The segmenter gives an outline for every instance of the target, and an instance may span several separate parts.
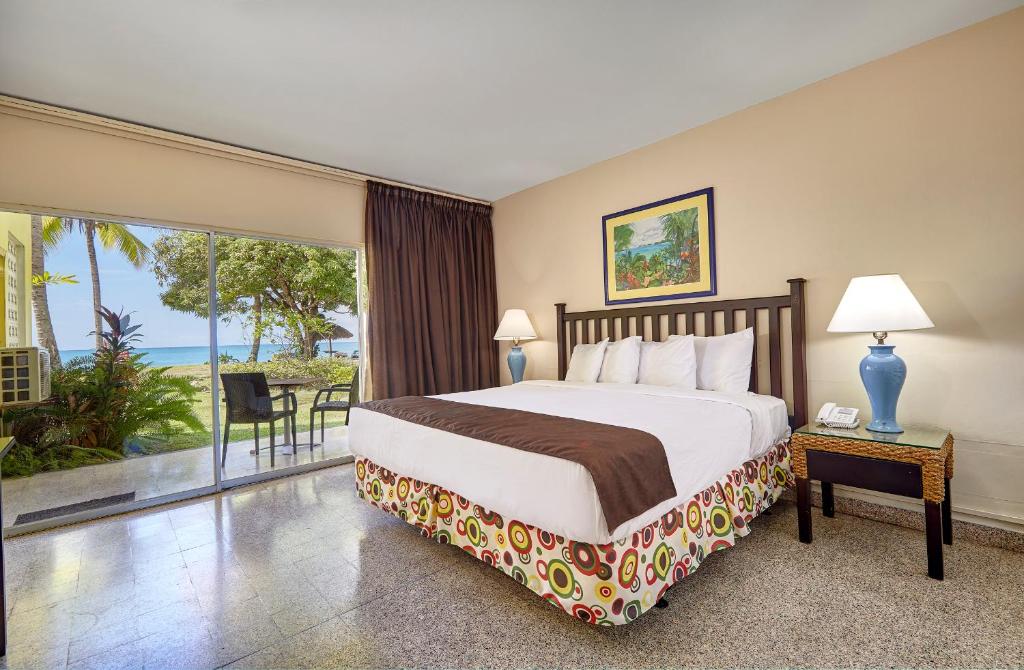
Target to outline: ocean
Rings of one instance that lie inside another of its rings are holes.
[[[661,242],[635,247],[629,249],[629,253],[634,257],[641,254],[648,258],[657,253],[663,250],[669,249],[671,247],[671,243],[667,241],[663,241]],[[620,257],[626,257],[627,253],[626,251],[619,251],[616,255]]]
[[[135,349],[135,353],[145,354],[144,362],[161,367],[168,366],[206,364],[210,361],[208,346],[180,347],[140,347]],[[227,354],[240,361],[246,361],[251,350],[251,345],[246,344],[220,345],[218,349],[221,355]],[[261,344],[258,360],[263,361],[269,360],[273,354],[281,350],[282,345],[267,343]],[[353,341],[337,342],[333,343],[333,351],[351,354],[359,349],[358,342]],[[60,350],[61,359],[66,361],[73,357],[90,356],[94,353],[94,349]],[[327,355],[327,345],[324,341],[321,345],[321,355]]]

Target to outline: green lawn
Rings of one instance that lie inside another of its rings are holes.
[[[213,439],[213,413],[210,390],[210,365],[173,366],[169,370],[170,375],[191,377],[195,385],[202,390],[194,404],[195,411],[206,428],[203,432],[196,432],[186,428],[168,439],[161,436],[142,436],[139,446],[141,454],[155,454],[187,449],[204,448],[211,446]],[[308,440],[309,412],[317,388],[296,390],[298,409],[296,427],[299,443]],[[233,425],[229,437],[232,442],[253,439],[253,426]],[[345,412],[327,412],[326,417],[326,427],[345,425]],[[269,439],[269,425],[260,424],[261,441]],[[276,426],[279,441],[283,436],[283,424],[279,422]],[[221,402],[221,428],[223,429],[225,407]],[[315,440],[319,440],[319,415],[317,415]],[[283,401],[277,400],[274,407],[282,407]],[[347,399],[347,397],[339,398],[336,394],[335,399]]]

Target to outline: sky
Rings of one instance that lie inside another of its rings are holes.
[[[115,311],[122,309],[132,313],[132,324],[141,324],[142,347],[209,346],[208,320],[172,310],[161,302],[156,278],[149,268],[136,269],[114,251],[106,251],[97,243],[102,303]],[[74,285],[56,285],[48,287],[48,300],[59,349],[92,349],[95,340],[89,333],[93,331],[91,282],[84,236],[77,231],[64,239],[59,247],[47,253],[45,262],[47,272],[75,275],[79,283]],[[251,340],[239,320],[225,324],[222,320],[217,328],[219,345],[248,344]],[[149,245],[163,233],[172,232],[168,229],[131,225],[130,231]],[[358,334],[358,322],[354,315],[330,313],[326,318]]]
[[[660,216],[654,216],[636,221],[631,224],[635,232],[633,240],[633,246],[636,247],[659,243],[663,241],[665,237]]]

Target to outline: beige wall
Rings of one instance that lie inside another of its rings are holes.
[[[323,174],[296,165],[265,160],[244,153],[236,154],[167,139],[168,134],[147,135],[121,131],[119,125],[57,118],[0,104],[0,204],[31,210],[63,210],[270,235],[302,240],[361,244],[365,188],[359,181]]]
[[[698,128],[495,202],[499,308],[527,308],[543,340],[526,344],[528,378],[553,378],[556,373],[553,302],[564,301],[570,310],[602,308],[601,215],[709,186],[715,187],[719,299],[785,293],[789,276],[808,278],[808,361],[812,412],[827,399],[869,410],[856,366],[871,341],[868,335],[832,335],[824,331],[849,279],[854,275],[900,272],[937,326],[934,330],[894,334],[889,340],[908,363],[909,375],[898,410],[901,420],[950,426],[959,440],[954,502],[959,508],[1024,521],[1024,320],[1024,19],[1024,10],[1018,10],[842,74]]]

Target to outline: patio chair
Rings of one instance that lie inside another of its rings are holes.
[[[310,452],[313,448],[313,438],[315,422],[315,414],[319,411],[321,420],[321,445],[325,439],[325,413],[333,411],[346,411],[345,426],[349,425],[349,409],[359,402],[359,376],[357,371],[350,384],[335,384],[329,387],[318,390],[310,410]],[[347,398],[343,400],[333,400],[334,394],[342,395],[347,392]]]
[[[275,445],[275,421],[285,419],[290,426],[292,437],[292,444],[296,444],[296,430],[297,400],[293,392],[285,392],[271,397],[266,377],[263,373],[225,373],[220,375],[227,407],[227,414],[224,429],[222,453],[222,468],[225,463],[231,425],[235,423],[252,424],[254,428],[256,456],[259,456],[259,423],[269,423],[271,466],[274,467]],[[283,400],[284,409],[275,409],[272,403],[276,400]]]

